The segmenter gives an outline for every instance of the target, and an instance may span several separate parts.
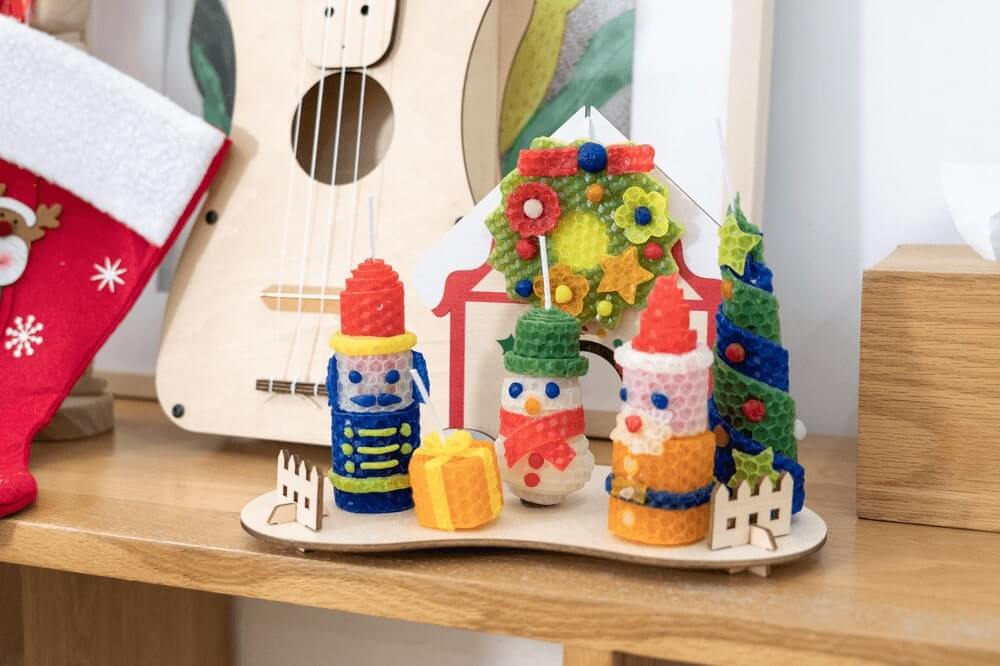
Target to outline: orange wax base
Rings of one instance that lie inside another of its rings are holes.
[[[685,510],[668,510],[651,508],[611,497],[609,501],[608,528],[615,535],[626,540],[653,545],[683,545],[695,542],[705,537],[708,531],[709,515],[709,504]]]

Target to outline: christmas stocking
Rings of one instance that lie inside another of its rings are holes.
[[[140,84],[78,50],[8,18],[0,17],[0,92],[4,109],[0,126],[0,515],[12,514],[33,502],[37,487],[27,468],[31,438],[51,417],[95,353],[131,307],[185,222],[194,216],[229,144],[221,133]]]

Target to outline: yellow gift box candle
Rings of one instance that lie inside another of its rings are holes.
[[[410,479],[418,522],[425,527],[446,530],[469,529],[481,526],[497,518],[504,506],[497,457],[492,442],[473,440],[469,432],[460,430],[449,434],[443,443],[437,432],[425,436],[421,447],[415,450],[409,466]]]

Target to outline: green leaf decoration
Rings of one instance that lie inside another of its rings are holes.
[[[236,69],[234,43],[230,23],[220,0],[197,0],[194,9],[189,47],[190,60],[193,74],[203,99],[203,116],[206,121],[229,135],[231,128],[235,94],[235,77]]]

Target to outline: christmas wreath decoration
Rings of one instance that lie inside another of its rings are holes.
[[[568,144],[546,137],[534,139],[529,150],[521,150],[517,167],[501,181],[502,202],[485,220],[495,242],[488,264],[505,275],[508,296],[538,306],[545,301],[538,236],[546,236],[552,304],[585,324],[595,321],[606,329],[615,327],[626,308],[644,308],[655,277],[678,271],[671,251],[684,229],[669,216],[669,191],[647,173],[654,169],[652,146],[621,143],[607,146],[584,139]]]

